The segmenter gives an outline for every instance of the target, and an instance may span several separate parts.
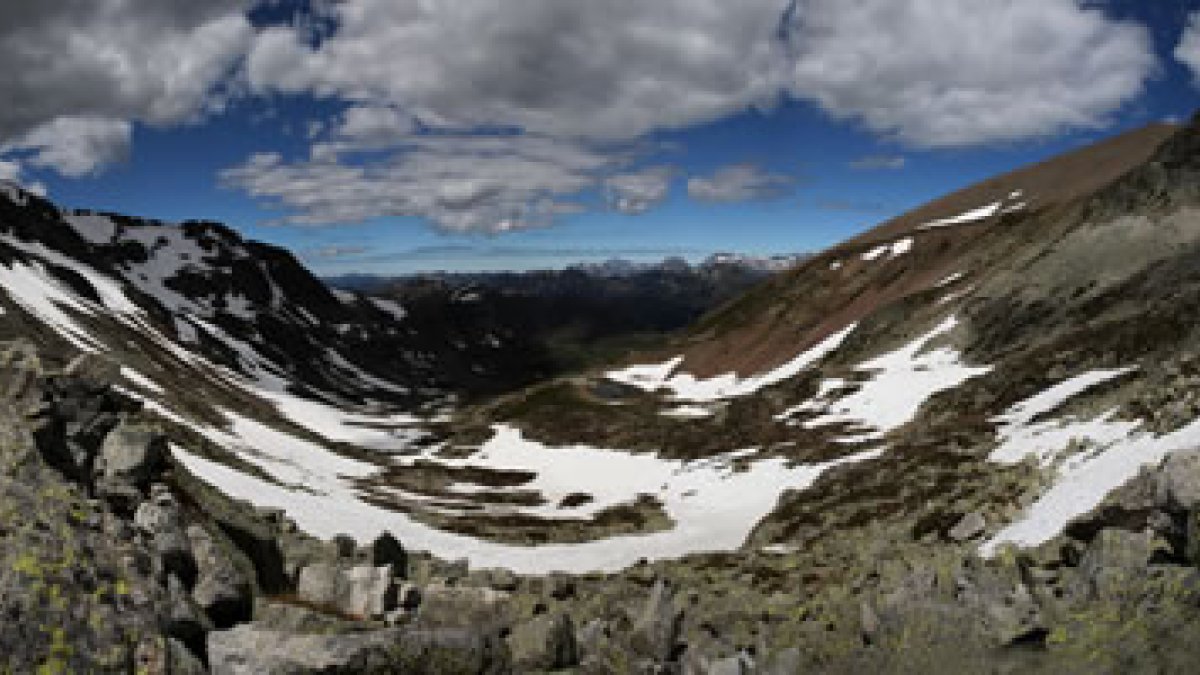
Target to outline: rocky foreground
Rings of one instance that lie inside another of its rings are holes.
[[[235,502],[193,478],[175,461],[153,418],[113,388],[114,365],[83,356],[59,372],[45,372],[33,348],[16,343],[0,350],[0,647],[7,672],[282,673],[488,673],[560,671],[590,673],[999,672],[1188,672],[1200,654],[1200,478],[1200,451],[1180,452],[1128,484],[1058,538],[1032,551],[1007,548],[988,561],[973,554],[984,526],[978,513],[916,534],[866,526],[842,539],[821,540],[805,550],[774,549],[639,565],[617,575],[520,577],[502,570],[478,570],[407,550],[390,534],[363,545],[346,538],[324,543],[301,534],[285,516]]]

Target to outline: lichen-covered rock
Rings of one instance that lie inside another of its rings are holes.
[[[489,634],[496,633],[511,626],[513,618],[513,607],[508,594],[485,588],[446,585],[434,583],[423,588],[416,618],[420,625],[435,628],[474,628]]]
[[[251,618],[253,601],[251,580],[241,570],[226,547],[204,527],[194,523],[186,529],[197,568],[197,582],[191,593],[193,598],[217,627],[228,627]]]
[[[513,628],[507,639],[512,654],[514,666],[521,672],[528,672],[556,670],[578,665],[579,661],[579,650],[576,642],[575,627],[569,615],[562,613],[556,615],[544,614],[519,624]]]
[[[637,651],[645,656],[661,661],[669,661],[679,644],[683,619],[683,612],[676,602],[676,589],[663,579],[655,583],[633,626],[632,645]]]
[[[25,420],[6,403],[0,401],[0,616],[4,617],[0,637],[0,672],[130,672],[138,643],[160,635],[160,626],[166,611],[166,599],[152,578],[127,563],[137,557],[134,543],[116,541],[87,523],[95,522],[93,508],[79,488],[46,463]]]
[[[502,643],[465,630],[416,631],[397,629],[334,635],[297,634],[268,630],[253,624],[244,624],[230,630],[212,633],[209,637],[209,656],[212,675],[297,675],[307,673],[338,674],[364,674],[463,675],[510,673],[508,654]]]
[[[1200,505],[1200,449],[1192,449],[1184,451],[1178,451],[1168,456],[1157,471],[1157,497],[1164,506],[1178,512],[1189,511]]]
[[[150,548],[154,551],[159,569],[164,576],[172,574],[189,585],[195,582],[197,572],[181,509],[166,485],[156,484],[152,486],[150,498],[140,504],[134,515],[134,525],[149,541]]]
[[[158,427],[142,422],[124,422],[108,433],[102,445],[98,459],[97,472],[106,480],[127,483],[141,489],[147,489],[150,483],[164,468],[168,452],[166,438]]]

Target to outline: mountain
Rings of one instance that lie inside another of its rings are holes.
[[[732,260],[692,266],[679,259],[652,265],[609,264],[599,267],[581,266],[560,270],[490,273],[434,274],[395,278],[374,278],[368,286],[352,279],[344,287],[339,279],[329,280],[332,286],[357,290],[379,301],[403,305],[412,325],[421,326],[422,332],[452,342],[480,335],[504,336],[510,345],[520,340],[528,345],[527,369],[541,379],[567,374],[598,362],[610,361],[632,349],[661,343],[663,338],[692,324],[706,313],[731,300],[770,275],[754,265]]]
[[[1200,655],[1192,635],[1200,625],[1200,346],[1200,123],[1153,126],[960,190],[766,278],[675,335],[654,340],[637,353],[544,380],[538,370],[536,301],[514,319],[503,291],[435,282],[383,298],[332,292],[282,250],[249,242],[215,223],[161,224],[119,216],[65,211],[9,185],[0,191],[0,335],[14,341],[0,350],[0,505],[0,611],[18,627],[0,636],[12,669],[203,672],[764,672],[1188,672]],[[581,270],[512,283],[597,289]]]

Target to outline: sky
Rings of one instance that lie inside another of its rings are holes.
[[[5,0],[0,9],[0,174],[69,207],[115,211],[172,221],[203,219],[225,222],[251,237],[288,247],[320,274],[547,268],[607,259],[701,258],[719,250],[764,255],[817,251],[954,189],[1123,131],[1162,121],[1186,121],[1200,106],[1200,0],[379,0]]]

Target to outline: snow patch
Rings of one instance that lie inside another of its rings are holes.
[[[674,373],[683,362],[682,356],[657,364],[641,365],[607,373],[605,378],[647,391],[667,389],[670,399],[681,402],[702,403],[749,395],[763,388],[794,377],[836,350],[857,325],[853,324],[833,334],[781,366],[765,373],[741,380],[733,372],[706,379],[698,379],[689,373]]]
[[[1005,203],[1002,200],[976,208],[955,216],[932,221],[918,226],[917,230],[926,230],[975,222],[990,218],[998,214]]]
[[[397,321],[403,321],[407,316],[407,310],[397,302],[391,299],[376,297],[370,297],[369,300],[373,305],[382,311],[390,315]]]
[[[131,367],[125,366],[121,366],[120,371],[121,375],[127,380],[144,389],[157,394],[161,394],[165,393],[163,388],[158,384]]]
[[[832,398],[831,393],[847,384],[841,380],[826,381],[816,398],[789,411],[792,415],[802,410],[824,410],[824,414],[802,423],[807,429],[846,423],[864,426],[872,430],[871,435],[878,438],[910,421],[925,401],[935,393],[955,387],[968,379],[990,371],[991,366],[974,367],[963,364],[957,351],[949,347],[927,348],[930,342],[950,332],[957,324],[957,318],[952,315],[928,333],[917,338],[901,348],[860,364],[855,370],[869,375],[869,379],[860,383],[857,390],[842,397]],[[856,442],[870,437],[864,434],[853,437]]]
[[[610,505],[629,502],[641,494],[655,495],[676,525],[663,532],[615,537],[585,543],[520,546],[484,541],[427,527],[404,515],[364,503],[343,476],[361,476],[369,467],[334,456],[324,449],[269,436],[254,439],[255,450],[271,453],[270,457],[257,456],[254,463],[291,488],[273,485],[175,448],[175,455],[196,475],[227,493],[260,506],[282,508],[306,530],[325,539],[344,532],[363,542],[388,529],[409,546],[434,551],[447,558],[466,557],[473,567],[505,567],[520,573],[615,571],[644,558],[669,558],[702,551],[730,550],[740,546],[754,525],[773,508],[782,490],[807,488],[827,469],[845,463],[866,461],[879,456],[877,451],[860,453],[822,464],[788,467],[783,459],[773,458],[751,463],[745,471],[734,471],[730,463],[750,450],[692,463],[662,460],[652,456],[578,446],[555,448],[523,438],[517,429],[497,425],[494,436],[474,455],[462,460],[436,460],[444,463],[536,472],[536,478],[524,487],[539,490],[555,503],[557,498],[577,492],[593,495],[595,501],[572,514],[593,512]],[[256,434],[262,431],[243,429],[238,434]]]

